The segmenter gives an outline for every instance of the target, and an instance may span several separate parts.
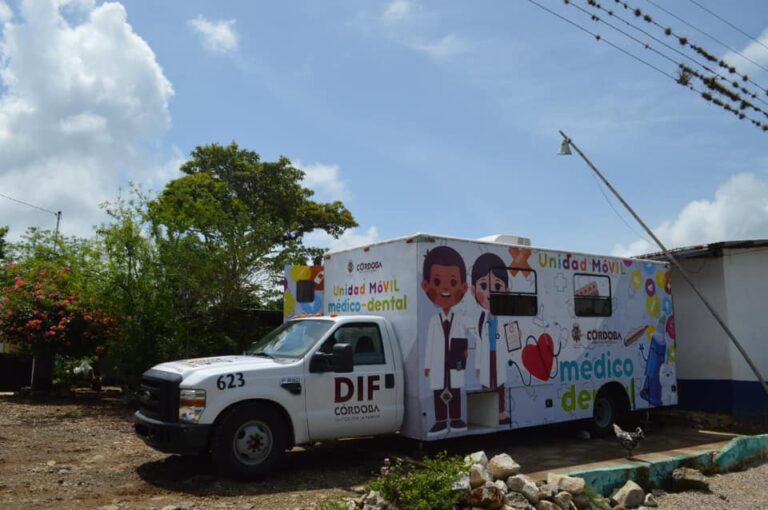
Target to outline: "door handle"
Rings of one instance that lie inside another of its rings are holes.
[[[280,386],[288,391],[293,395],[297,395],[301,394],[302,386],[298,381],[283,381]]]
[[[387,389],[394,388],[395,384],[395,379],[394,374],[386,374],[385,377],[385,388]]]

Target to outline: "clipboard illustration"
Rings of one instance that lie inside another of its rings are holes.
[[[513,321],[505,324],[504,329],[507,351],[512,352],[518,350],[522,348],[522,335],[519,326],[518,321]]]
[[[465,353],[468,348],[468,338],[451,338],[450,341],[447,364],[450,369],[459,370],[464,370],[466,367],[466,360]]]

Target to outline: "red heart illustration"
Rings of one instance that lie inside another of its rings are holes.
[[[543,381],[547,381],[550,377],[551,370],[554,356],[554,345],[552,337],[548,334],[544,333],[539,338],[536,344],[527,345],[523,350],[522,355],[522,360],[523,364],[530,374]]]

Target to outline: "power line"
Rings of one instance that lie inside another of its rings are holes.
[[[58,216],[60,212],[51,211],[51,210],[38,206],[32,204],[12,197],[2,193],[0,193],[0,197],[2,197],[12,201],[32,208]]]
[[[738,93],[740,91],[752,98],[756,99],[764,104],[768,105],[768,103],[760,98],[753,92],[740,85],[737,80],[732,83],[737,92],[731,90],[726,86],[716,81],[715,77],[708,77],[684,65],[658,50],[648,43],[641,40],[570,1],[565,3],[588,15],[594,21],[603,23],[633,41],[673,63],[683,72],[689,73],[702,81],[705,86],[732,101],[739,104],[739,109],[751,108],[768,118],[768,112],[744,100]],[[606,9],[596,0],[585,0],[589,6],[604,11],[611,17],[615,17],[632,28],[650,37],[664,46],[681,55],[711,73],[721,78],[730,85],[731,83],[728,79],[684,53],[658,39],[610,10]],[[643,11],[635,10],[635,15],[640,16]],[[624,2],[619,2],[627,8],[628,4]]]
[[[601,10],[606,13],[611,17],[618,19],[626,25],[650,38],[675,53],[687,59],[706,71],[730,83],[730,79],[720,73],[669,44],[623,18],[611,10],[604,8],[600,3],[593,0],[585,0],[589,6]],[[735,88],[762,103],[768,106],[768,102],[759,97],[755,92],[748,89],[735,80],[732,83]],[[600,21],[626,36],[647,47],[648,45],[636,39],[609,23],[597,17],[596,21]],[[589,15],[587,11],[572,3],[568,3]],[[660,27],[662,26],[652,21],[656,25]],[[670,35],[672,33],[670,28]],[[649,48],[655,51],[655,49]]]
[[[642,58],[606,39],[602,36],[563,16],[534,0],[526,0],[541,9],[592,36],[598,41],[602,41],[617,50],[651,68],[681,85],[697,93],[707,101],[720,107],[742,119],[748,120],[754,125],[764,131],[768,131],[768,123],[763,123],[748,116],[744,113],[719,99],[714,97],[709,93],[698,89],[690,83],[690,77],[695,76],[701,80],[703,84],[718,93],[729,92],[723,95],[730,98],[733,93],[724,89],[719,83],[713,84],[714,78],[710,80],[698,73],[692,72],[687,68],[657,50],[646,43],[641,43],[645,48],[650,49],[670,60],[678,65],[680,74],[675,76]],[[746,105],[761,112],[763,111],[742,100],[742,108]],[[586,13],[594,19],[599,20],[597,16]],[[628,8],[626,2],[616,1]],[[570,0],[566,0],[567,5],[571,4]]]
[[[768,72],[768,68],[753,60],[747,56],[711,35],[704,30],[700,29],[658,4],[652,0],[646,0],[658,9],[662,11],[707,37],[711,40],[737,55]]]
[[[732,23],[726,20],[714,12],[694,0],[688,0],[692,3],[729,26],[737,31],[743,35],[751,39],[755,42],[767,49],[768,49],[768,45],[764,44],[763,42],[751,35],[747,33]]]
[[[768,89],[752,80],[747,74],[741,73],[735,67],[724,60],[715,56],[707,51],[702,46],[692,43],[687,36],[680,35],[674,32],[671,28],[663,26],[657,22],[649,15],[638,8],[634,7],[624,0],[614,0],[616,4],[620,4],[625,10],[631,10],[638,17],[642,17],[643,21],[650,23],[662,30],[668,36],[672,36],[676,38],[680,45],[687,46],[710,62],[713,62],[730,73],[739,76],[743,81],[751,83],[768,93]],[[587,0],[591,4],[598,4],[596,0]],[[767,72],[768,68],[764,68]],[[571,1],[566,0],[566,3]]]
[[[597,41],[601,41],[618,50],[636,60],[664,75],[676,81],[676,77],[645,60],[633,54],[627,50],[616,45],[602,37],[600,34],[595,33],[573,21],[563,16],[533,0],[526,0],[529,2],[570,24],[594,37]]]

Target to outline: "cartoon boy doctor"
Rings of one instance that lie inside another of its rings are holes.
[[[460,254],[452,248],[445,246],[439,246],[429,251],[424,259],[422,287],[428,298],[439,308],[439,312],[431,319],[427,331],[424,375],[429,378],[429,386],[433,392],[435,416],[436,422],[427,435],[434,436],[446,430],[450,426],[451,431],[463,431],[468,428],[462,416],[461,395],[464,384],[464,374],[468,350],[467,328],[451,309],[461,301],[468,288],[466,281],[466,267]]]

